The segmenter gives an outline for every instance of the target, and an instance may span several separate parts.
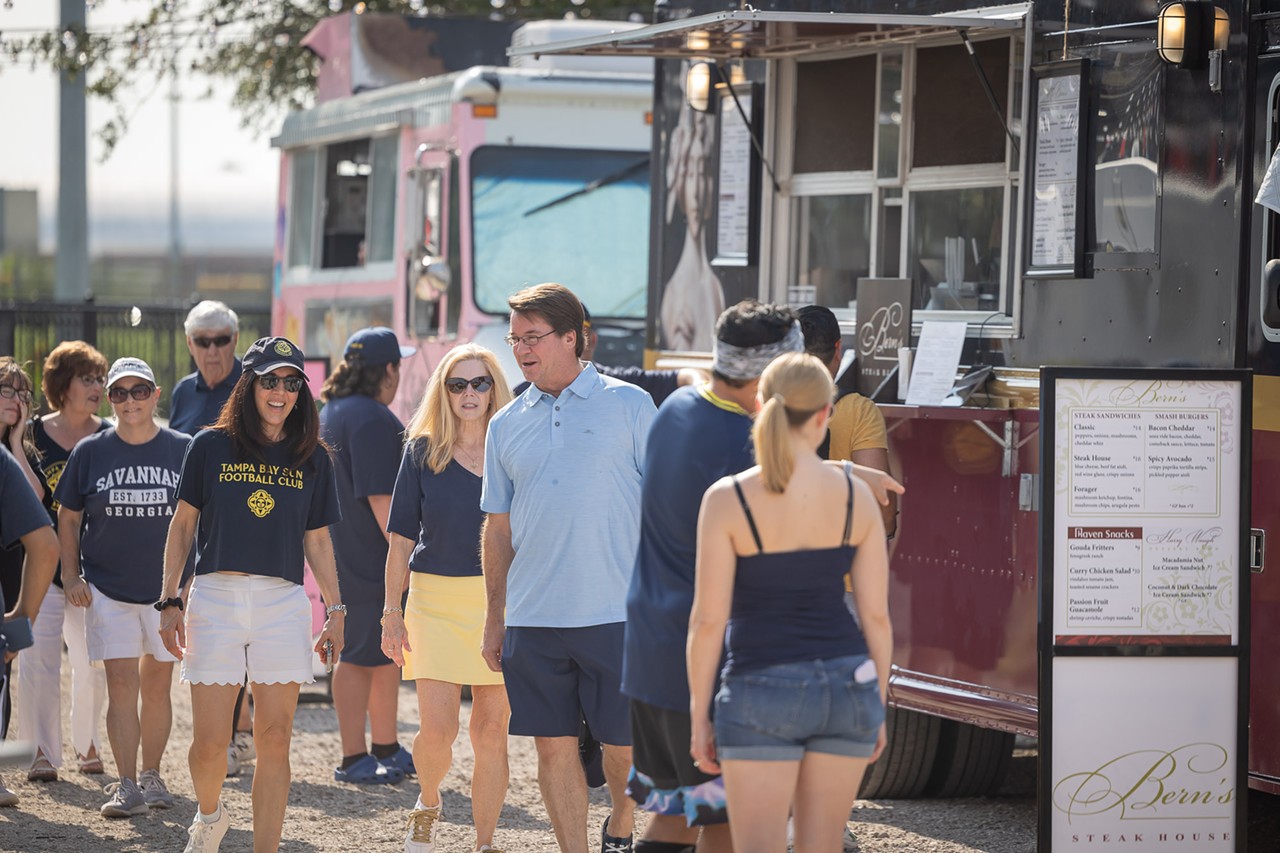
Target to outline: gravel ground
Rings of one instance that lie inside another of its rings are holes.
[[[63,772],[57,784],[28,783],[24,774],[8,769],[3,777],[22,799],[16,808],[0,809],[0,851],[181,851],[195,807],[184,755],[190,732],[189,690],[174,681],[175,726],[161,772],[178,800],[175,808],[132,819],[105,821],[97,809],[106,798],[100,787],[114,777]],[[401,850],[405,816],[418,791],[413,781],[377,788],[337,785],[331,774],[340,749],[332,706],[322,701],[302,703],[297,714],[293,747],[293,779],[281,850],[289,851]],[[846,850],[868,853],[1024,853],[1035,850],[1034,752],[1015,758],[1015,770],[1000,797],[979,800],[859,802],[851,817]],[[557,850],[536,783],[536,760],[530,739],[511,739],[511,786],[495,841],[506,850],[553,853]],[[471,851],[469,787],[472,758],[464,727],[455,748],[455,765],[444,786],[445,819],[442,836],[442,851]],[[251,850],[250,773],[227,781],[223,800],[234,822],[221,848],[226,853]],[[1275,797],[1251,794],[1251,851],[1275,851],[1280,816]],[[408,744],[417,726],[416,702],[407,684],[401,691],[401,741]],[[600,791],[591,792],[590,837],[596,838],[608,811],[607,797]]]

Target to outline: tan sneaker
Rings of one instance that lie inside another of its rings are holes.
[[[410,813],[404,848],[405,853],[435,853],[439,830],[439,823],[442,818],[442,806],[436,806],[431,808],[413,809]]]

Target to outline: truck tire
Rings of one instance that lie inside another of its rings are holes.
[[[924,789],[924,795],[928,797],[947,798],[992,796],[998,791],[1008,772],[1012,757],[1015,736],[1011,733],[1003,732],[949,720],[943,720],[933,770]]]
[[[921,797],[935,765],[943,719],[926,714],[889,707],[886,714],[887,747],[880,758],[866,770],[858,797],[864,799],[905,799]]]

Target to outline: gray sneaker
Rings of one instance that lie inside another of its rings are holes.
[[[144,795],[147,805],[154,809],[165,809],[172,808],[174,804],[174,799],[157,770],[146,770],[139,775],[139,785]]]
[[[227,750],[227,777],[238,776],[244,767],[249,763],[254,761],[257,756],[252,733],[248,732],[236,732]]]
[[[217,819],[211,822],[202,821],[197,807],[197,813],[188,829],[189,841],[184,849],[184,853],[217,853],[221,842],[230,826],[230,819],[226,809],[219,804],[218,815]]]
[[[123,777],[119,782],[108,784],[104,790],[112,796],[100,809],[102,816],[109,818],[125,818],[145,814],[150,810],[145,797],[142,791],[134,781]]]

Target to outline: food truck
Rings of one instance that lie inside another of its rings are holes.
[[[348,13],[325,20],[303,43],[323,57],[317,105],[288,114],[272,143],[281,153],[271,330],[299,342],[320,375],[341,360],[346,337],[361,327],[386,324],[419,352],[401,365],[401,385],[392,409],[407,422],[435,365],[447,348],[475,341],[499,354],[514,385],[519,375],[505,343],[507,296],[527,284],[559,280],[580,294],[595,316],[602,362],[639,364],[646,309],[652,61],[637,58],[587,62],[566,56],[506,63],[505,47],[636,25],[581,21],[497,22]],[[503,39],[493,56],[485,49],[496,37]]]
[[[998,786],[1016,736],[1038,733],[1037,596],[1041,477],[1039,374],[1043,365],[1232,368],[1252,369],[1252,501],[1242,509],[1252,527],[1251,642],[1249,785],[1280,794],[1280,592],[1280,568],[1264,541],[1280,524],[1280,377],[1280,276],[1266,276],[1267,262],[1280,257],[1280,216],[1253,202],[1280,137],[1280,1],[1163,3],[1042,0],[985,6],[973,0],[821,0],[815,3],[767,2],[733,10],[705,0],[658,3],[652,26],[511,51],[515,54],[656,57],[647,349],[651,364],[710,348],[717,311],[744,297],[830,306],[854,347],[858,284],[871,278],[909,282],[912,344],[929,320],[965,324],[962,365],[995,368],[964,406],[903,405],[888,382],[877,400],[887,421],[892,468],[907,486],[891,554],[891,606],[895,635],[888,751],[867,777],[865,796],[984,795]]]

